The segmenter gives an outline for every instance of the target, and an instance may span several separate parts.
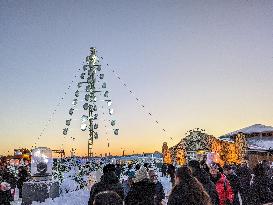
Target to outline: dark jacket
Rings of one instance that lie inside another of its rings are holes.
[[[18,178],[17,185],[19,189],[22,189],[23,185],[24,182],[28,181],[29,176],[27,170],[25,168],[21,168],[21,169],[18,174]]]
[[[207,195],[206,193],[201,193],[200,190],[193,189],[188,186],[184,186],[181,184],[177,185],[175,185],[170,195],[169,196],[168,203],[166,204],[171,205],[206,205],[210,204],[208,201],[204,200],[204,195]],[[207,196],[207,200],[209,200],[209,197]]]
[[[193,172],[193,176],[197,178],[197,180],[201,183],[208,194],[210,196],[212,204],[215,205],[219,205],[219,199],[218,194],[216,190],[215,184],[210,180],[210,176],[209,175],[205,170],[201,169],[195,169]]]
[[[119,179],[120,177],[122,172],[122,168],[119,164],[119,166],[117,166],[115,172]]]
[[[244,205],[248,205],[250,202],[250,182],[252,178],[251,173],[252,175],[252,171],[247,166],[243,166],[243,167],[238,168],[236,173],[239,179],[239,183],[240,185],[239,190],[242,200],[242,204]]]
[[[249,204],[256,205],[261,205],[267,203],[273,202],[273,193],[269,188],[269,181],[268,177],[264,176],[256,176],[258,177],[254,177],[254,181],[252,185],[251,186],[251,193],[250,198],[251,196],[251,203]]]
[[[233,205],[240,205],[238,193],[240,188],[239,179],[237,175],[235,174],[230,174],[226,176],[229,182],[234,194],[234,198]]]
[[[147,179],[145,179],[139,182],[135,183],[134,183],[125,200],[125,204],[128,205],[154,205],[155,195],[155,184],[151,182]]]
[[[3,181],[9,183],[12,189],[16,188],[17,181],[15,177],[12,173],[7,170],[3,171],[1,174],[3,175],[1,176]]]
[[[118,178],[114,172],[110,172],[103,175],[102,174],[101,181],[93,185],[90,192],[90,197],[88,203],[89,205],[93,205],[93,202],[96,195],[101,192],[106,191],[113,191],[117,193],[121,198],[122,199],[124,199],[124,193],[123,188],[121,183],[120,183]]]
[[[19,190],[19,198],[22,198],[22,193],[23,183],[27,181],[28,181],[29,176],[27,170],[25,168],[21,168],[21,169],[18,174],[18,177],[17,186]]]
[[[3,205],[10,205],[11,197],[12,197],[10,191],[0,191],[0,204]]]
[[[3,182],[5,182],[9,184],[10,184],[11,188],[14,188],[14,185],[11,183],[14,183],[14,179],[15,179],[11,173],[10,173],[5,169],[3,170],[1,170],[0,177],[0,185]],[[10,205],[10,201],[13,201],[13,197],[11,193],[11,190],[3,191],[0,190],[0,205]]]
[[[155,185],[155,196],[156,194],[155,199],[155,205],[160,205],[162,200],[166,197],[165,196],[163,185],[162,186],[161,182],[158,181]]]

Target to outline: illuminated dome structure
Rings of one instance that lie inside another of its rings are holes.
[[[31,173],[32,177],[48,177],[52,175],[52,163],[53,165],[52,156],[52,150],[48,148],[44,147],[39,147],[32,150],[31,169]]]

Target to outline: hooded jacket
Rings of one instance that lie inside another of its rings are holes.
[[[209,195],[211,199],[212,204],[215,205],[219,205],[219,201],[218,192],[216,191],[216,187],[214,183],[212,182],[208,173],[204,170],[200,168],[201,169],[194,169],[193,174],[193,176],[197,178],[198,180],[203,186],[206,191]]]
[[[155,201],[155,194],[156,196],[155,189],[155,184],[149,181],[149,179],[142,179],[144,180],[134,183],[125,200],[125,204],[128,205],[154,205]]]
[[[184,182],[182,182],[179,184],[174,186],[174,187],[170,195],[169,196],[168,203],[166,204],[171,205],[210,205],[210,199],[207,193],[203,190],[202,191],[190,186],[191,185]],[[197,183],[195,182],[190,182],[193,183]]]
[[[113,191],[117,193],[121,198],[122,199],[124,199],[124,193],[123,188],[121,183],[120,183],[118,178],[114,172],[108,172],[110,173],[106,173],[101,177],[101,181],[93,185],[92,189],[91,187],[89,202],[88,200],[88,205],[93,205],[93,202],[96,195],[101,192],[106,191]]]

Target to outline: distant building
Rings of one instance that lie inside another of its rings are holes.
[[[170,164],[177,164],[181,165],[185,164],[190,160],[194,159],[199,160],[205,160],[208,154],[214,156],[212,160],[223,165],[226,163],[233,164],[239,164],[245,161],[247,148],[247,145],[245,137],[243,134],[237,134],[234,141],[221,140],[211,135],[207,134],[201,130],[196,129],[194,130],[190,130],[188,135],[184,138],[177,144],[175,146],[168,148],[167,142],[163,143],[162,150],[163,155],[164,163]]]
[[[236,131],[227,134],[220,137],[220,139],[234,141],[234,137],[238,134],[243,134],[246,136],[246,140],[248,145],[247,156],[247,158],[251,167],[252,167],[259,162],[263,160],[273,161],[273,127],[260,124],[255,124],[248,127],[240,129]]]
[[[248,160],[251,167],[263,160],[273,161],[273,127],[259,124],[257,124],[229,133],[218,138],[207,134],[197,129],[195,130],[190,130],[190,133],[177,144],[175,146],[168,148],[167,142],[163,143],[162,149],[163,157],[165,163],[170,163],[185,164],[188,160],[195,159],[202,160],[207,154],[211,153],[215,153],[219,156],[220,164],[228,163],[231,164],[239,164],[247,160]]]
[[[235,136],[240,133],[244,134],[246,137],[247,142],[249,146],[249,148],[261,150],[273,150],[273,127],[260,124],[255,124],[248,127],[244,128],[238,130],[224,135],[220,137],[219,138],[223,140],[231,140],[233,141]]]

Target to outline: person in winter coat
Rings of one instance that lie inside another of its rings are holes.
[[[161,167],[162,177],[165,177],[166,176],[167,166],[164,162]]]
[[[200,165],[203,170],[204,170],[209,174],[210,169],[206,161],[207,159],[208,158],[204,156],[203,160],[200,161]]]
[[[4,166],[3,168],[2,166],[0,177],[1,177],[1,181],[9,184],[9,188],[10,188],[7,192],[7,193],[9,196],[9,200],[12,201],[14,200],[12,192],[14,192],[15,188],[16,188],[17,180],[14,175],[15,174],[11,173],[7,167],[8,166]]]
[[[19,190],[19,198],[22,198],[22,193],[23,183],[27,181],[28,181],[29,176],[26,168],[22,166],[18,168],[18,174],[17,187]]]
[[[10,205],[11,197],[12,197],[10,191],[10,186],[9,184],[5,182],[1,182],[1,178],[0,180],[0,204],[3,205]]]
[[[225,176],[226,176],[229,181],[232,188],[234,194],[234,198],[233,205],[240,205],[239,198],[239,191],[240,187],[239,180],[238,176],[235,174],[231,166],[229,165],[225,165],[223,168]]]
[[[210,169],[211,179],[213,183],[214,183],[216,187],[216,191],[218,192],[219,202],[220,205],[231,205],[233,202],[234,198],[234,194],[231,187],[229,182],[225,175],[220,172],[220,165],[218,164],[212,164]]]
[[[128,165],[128,169],[125,173],[126,176],[128,177],[127,180],[123,181],[122,185],[123,183],[123,185],[125,197],[126,197],[129,192],[131,187],[133,183],[133,179],[135,176],[135,171],[133,169],[133,165],[131,164]]]
[[[133,170],[133,166],[134,165],[130,164],[128,165],[128,169],[125,173],[128,177],[132,178],[135,177],[135,171]]]
[[[191,173],[190,169],[186,166],[179,167],[176,172],[175,185],[173,188],[168,200],[168,205],[211,205],[211,201],[209,196],[205,190],[204,189],[202,185]]]
[[[141,165],[140,164],[136,164],[135,166],[135,170],[138,171],[141,167]]]
[[[162,203],[162,201],[165,197],[164,189],[162,184],[158,180],[158,176],[154,170],[149,170],[149,177],[151,181],[155,184],[155,200],[154,204],[157,205],[161,205]]]
[[[128,205],[154,205],[154,200],[156,195],[155,190],[155,184],[150,181],[149,178],[146,168],[142,166],[136,173],[134,183],[131,188],[126,198],[125,199],[125,204]]]
[[[116,164],[116,168],[115,172],[119,179],[120,179],[121,174],[122,172],[122,168],[120,164]]]
[[[11,185],[9,183],[11,174],[10,176],[10,172],[9,174],[6,163],[1,163],[0,166],[0,204],[3,205],[10,205],[10,202],[14,200],[13,199],[11,192]]]
[[[242,205],[248,205],[250,202],[250,182],[252,178],[251,173],[252,175],[252,172],[250,168],[248,166],[247,162],[245,162],[241,164],[241,165],[237,170],[237,175],[239,179],[239,183],[240,185],[239,190],[242,201]]]
[[[123,205],[123,201],[117,193],[112,191],[103,191],[105,192],[101,192],[96,195],[94,200],[93,205]]]
[[[192,161],[189,161],[188,165],[192,172],[192,175],[197,178],[197,179],[203,186],[206,191],[209,195],[211,199],[212,204],[215,205],[219,205],[219,199],[218,194],[216,190],[215,184],[210,180],[210,175],[203,169],[202,169],[200,164],[199,161],[195,160],[190,160]]]
[[[265,166],[264,168],[263,164],[258,164],[254,169],[254,173],[255,175],[253,180],[253,184],[251,186],[251,193],[250,195],[251,199],[251,203],[249,204],[261,205],[267,203],[272,203],[273,201],[273,191],[272,193],[269,187],[269,179],[266,173]]]
[[[122,185],[119,181],[119,180],[115,173],[115,166],[110,164],[107,164],[103,169],[103,174],[101,177],[101,181],[93,185],[92,189],[91,187],[89,202],[88,200],[88,205],[93,205],[93,202],[96,195],[101,192],[106,191],[113,191],[117,193],[121,198],[122,199],[124,199],[124,193]]]

